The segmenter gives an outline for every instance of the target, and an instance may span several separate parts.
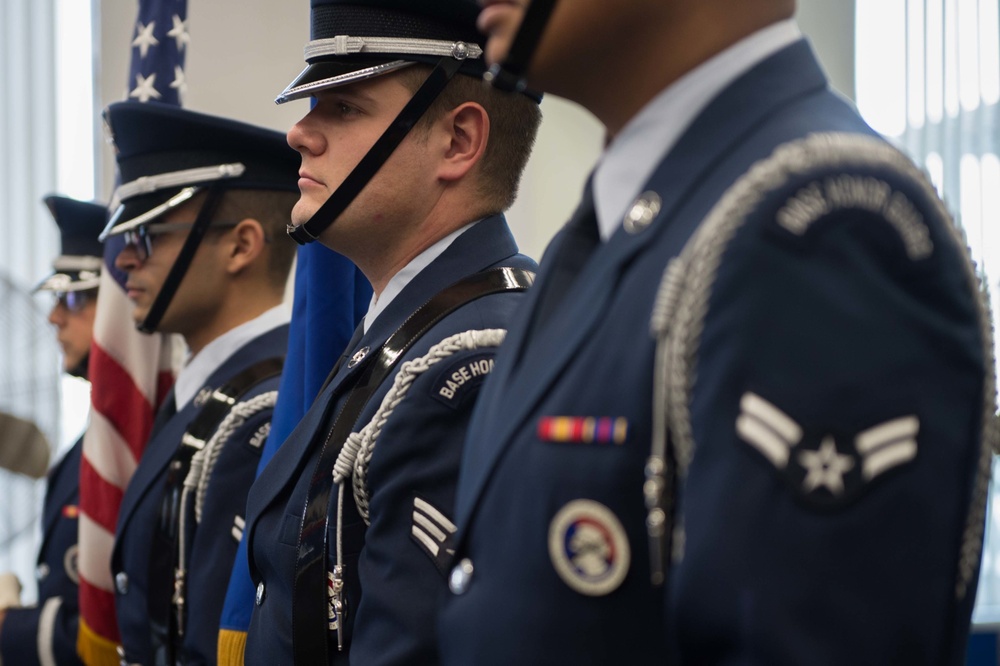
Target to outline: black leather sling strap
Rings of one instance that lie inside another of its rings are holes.
[[[206,403],[186,429],[178,449],[168,467],[150,562],[150,589],[148,604],[154,636],[159,634],[167,651],[168,663],[175,663],[183,629],[184,600],[177,587],[184,583],[175,579],[179,535],[178,530],[184,481],[188,474],[194,454],[205,446],[240,397],[262,382],[281,374],[284,360],[277,357],[257,362],[236,375],[223,385],[208,394]]]
[[[501,267],[474,274],[442,290],[413,313],[387,340],[376,353],[371,353],[361,361],[360,375],[330,429],[311,477],[308,497],[302,513],[293,595],[293,651],[295,665],[327,664],[328,606],[326,566],[327,554],[327,513],[334,486],[332,472],[336,460],[367,402],[409,349],[434,325],[454,310],[478,298],[495,293],[526,290],[535,278],[532,272],[517,268]],[[338,372],[341,361],[331,374]]]

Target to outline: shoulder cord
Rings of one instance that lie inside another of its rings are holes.
[[[453,335],[432,346],[426,355],[403,363],[395,377],[393,384],[369,423],[349,436],[334,466],[334,482],[342,485],[349,476],[353,478],[353,493],[359,515],[370,525],[367,471],[378,437],[398,405],[403,401],[414,381],[422,374],[441,361],[457,353],[487,347],[498,347],[506,336],[506,329],[484,329],[467,331]]]
[[[191,500],[191,495],[195,494],[194,512],[196,524],[201,522],[203,507],[210,477],[225,445],[234,432],[253,416],[275,405],[278,391],[269,391],[234,405],[205,446],[193,455],[188,473],[184,480],[178,515],[178,564],[175,573],[175,584],[173,601],[177,609],[177,617],[178,627],[183,630],[184,615],[183,610],[186,597],[187,547],[188,506]]]
[[[645,489],[654,584],[662,584],[668,560],[679,561],[683,555],[683,515],[672,516],[673,481],[681,484],[696,450],[689,407],[697,370],[699,344],[717,273],[726,248],[752,212],[768,194],[785,185],[792,177],[799,177],[821,167],[885,166],[907,177],[942,221],[945,235],[961,255],[965,281],[974,298],[986,368],[983,386],[982,444],[977,475],[966,520],[956,579],[955,597],[961,601],[969,591],[980,555],[992,452],[1000,451],[994,370],[993,334],[989,305],[964,240],[926,175],[898,150],[883,141],[860,135],[830,133],[813,135],[778,147],[770,156],[759,161],[725,193],[687,243],[681,254],[670,262],[662,278],[651,318],[651,332],[657,346],[654,374],[654,433]]]
[[[499,346],[506,336],[506,329],[486,329],[482,330],[471,330],[451,336],[432,346],[426,355],[403,363],[390,389],[370,422],[360,431],[349,436],[334,466],[334,481],[338,486],[335,582],[339,579],[336,575],[343,571],[342,543],[342,520],[345,482],[349,475],[353,478],[354,499],[359,513],[367,525],[370,525],[369,506],[369,495],[367,485],[367,469],[378,437],[396,407],[405,397],[416,378],[442,360],[460,351]]]
[[[235,405],[204,448],[195,455],[198,467],[193,463],[188,479],[195,476],[197,492],[195,500],[195,519],[200,524],[210,477],[228,439],[251,418],[257,414],[275,406],[278,394],[278,390],[262,393],[250,399]],[[196,470],[201,471],[196,477]]]

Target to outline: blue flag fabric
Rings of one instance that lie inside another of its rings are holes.
[[[288,350],[277,402],[272,420],[271,431],[263,450],[258,475],[309,408],[334,364],[344,349],[367,310],[372,295],[371,286],[352,262],[317,243],[299,248],[295,278],[293,307]],[[256,593],[248,569],[245,538],[239,546],[221,620],[221,632],[246,632],[249,626]]]
[[[137,20],[133,33],[131,63],[129,77],[129,98],[144,102],[152,100],[162,103],[180,105],[182,94],[187,90],[184,69],[186,48],[190,40],[186,22],[187,0],[161,0],[154,2],[140,2]]]

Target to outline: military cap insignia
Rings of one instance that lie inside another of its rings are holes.
[[[415,497],[412,518],[411,536],[414,541],[432,560],[442,574],[447,575],[454,549],[450,543],[451,538],[455,533],[457,529],[453,522],[434,506],[422,498]]]
[[[557,512],[550,523],[548,543],[550,556],[557,575],[573,590],[586,596],[604,596],[618,588],[626,577],[630,564],[630,547],[625,530],[616,515],[607,507],[593,500],[577,499],[568,503]]]
[[[920,419],[913,415],[896,417],[856,433],[810,432],[776,406],[755,393],[746,392],[740,400],[741,411],[736,421],[736,431],[740,438],[764,457],[776,468],[798,496],[814,504],[831,506],[845,504],[857,498],[875,478],[914,459],[918,453],[917,437]]]

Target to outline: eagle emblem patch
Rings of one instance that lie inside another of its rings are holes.
[[[558,575],[571,589],[588,596],[604,596],[618,588],[624,580],[630,565],[630,547],[626,533],[618,517],[607,507],[595,501],[579,499],[568,503],[559,510],[551,521],[549,529],[549,548],[551,560]]]

